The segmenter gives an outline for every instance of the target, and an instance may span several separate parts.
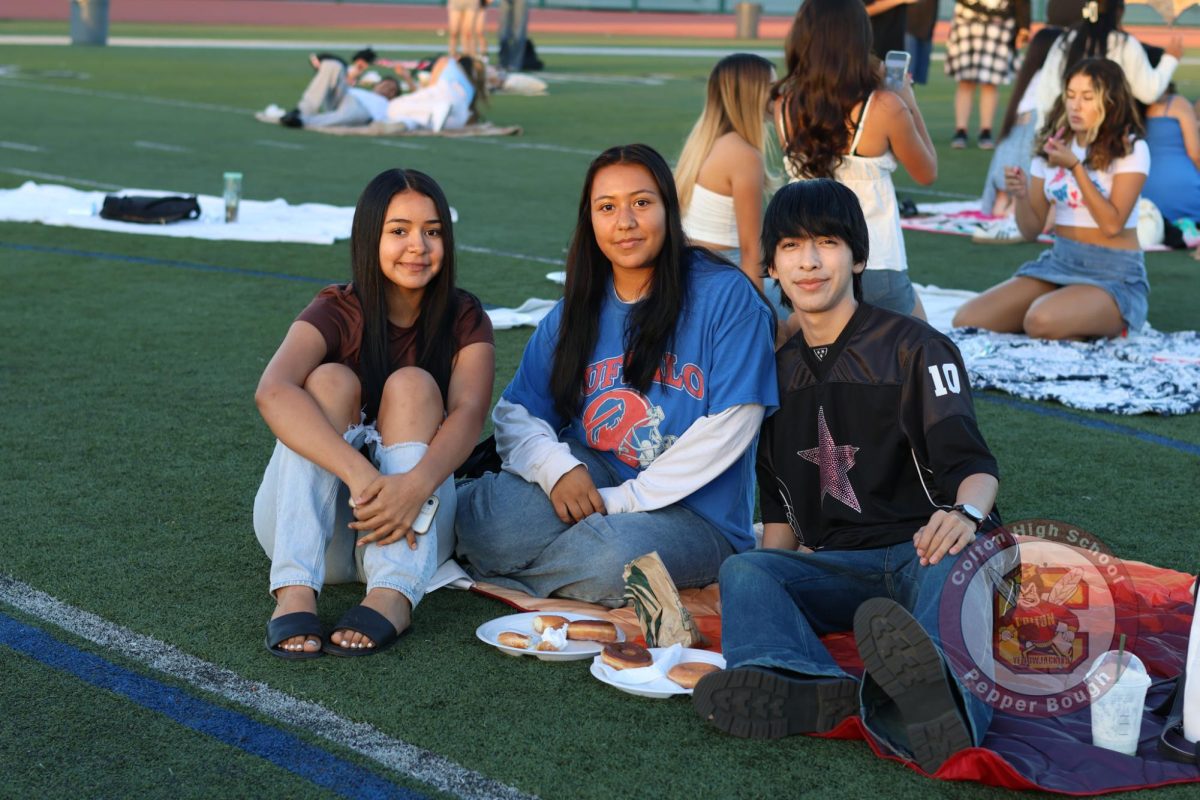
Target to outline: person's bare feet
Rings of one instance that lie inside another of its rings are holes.
[[[384,588],[377,588],[368,592],[361,604],[381,614],[390,621],[398,633],[403,632],[411,623],[411,604],[406,596],[395,590]],[[351,648],[372,648],[376,645],[370,638],[360,632],[346,629],[337,629],[331,633],[331,642],[342,647]]]
[[[316,593],[311,588],[304,586],[285,586],[275,591],[277,605],[271,619],[295,612],[316,612]],[[292,652],[317,652],[321,650],[322,640],[311,636],[297,636],[286,639],[277,645],[277,649]]]

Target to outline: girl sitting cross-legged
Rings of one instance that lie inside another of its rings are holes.
[[[637,144],[611,148],[594,160],[587,172],[568,256],[565,295],[534,331],[515,375],[494,409],[495,436],[504,468],[460,488],[456,529],[459,553],[476,577],[541,597],[558,596],[616,607],[624,604],[623,566],[633,559],[656,550],[677,586],[694,587],[711,584],[726,557],[752,547],[754,445],[762,419],[778,401],[773,362],[774,316],[745,273],[686,241],[672,174],[663,157],[649,147]]]
[[[455,499],[452,472],[470,455],[485,422],[494,374],[492,326],[476,297],[455,287],[455,254],[449,206],[439,185],[420,171],[392,169],[375,176],[361,195],[354,216],[351,241],[352,283],[326,287],[299,315],[263,373],[255,396],[260,412],[278,440],[254,504],[255,533],[271,561],[270,590],[278,603],[267,630],[266,649],[282,658],[315,658],[324,652],[346,656],[367,655],[384,649],[408,629],[412,613],[437,567],[453,550]],[[366,581],[366,599],[341,618],[326,639],[316,614],[317,596],[325,583]],[[428,528],[419,514],[433,496],[440,502]]]

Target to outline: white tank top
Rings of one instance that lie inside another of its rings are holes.
[[[732,248],[739,248],[739,242],[733,198],[707,189],[697,183],[693,187],[692,197],[688,208],[682,219],[682,223],[685,234],[692,240]]]
[[[860,202],[869,231],[869,253],[867,269],[902,271],[907,269],[907,259],[892,175],[898,164],[890,150],[877,157],[858,156],[856,152],[874,93],[865,102],[848,154],[844,155],[842,163],[834,172],[834,178],[852,190]],[[792,182],[807,178],[795,173],[789,160],[785,159],[785,168]]]

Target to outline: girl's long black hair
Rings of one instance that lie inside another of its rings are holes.
[[[1068,74],[1077,63],[1086,58],[1108,58],[1108,41],[1110,33],[1117,31],[1126,36],[1119,26],[1126,6],[1124,0],[1098,0],[1096,20],[1092,21],[1085,17],[1071,27],[1075,34],[1066,52],[1062,67],[1063,86],[1065,86]]]
[[[1006,139],[1017,121],[1017,109],[1033,77],[1042,67],[1051,47],[1064,32],[1061,28],[1047,26],[1038,31],[1030,41],[1025,53],[1024,60],[1014,83],[1011,96],[1004,116],[999,137],[1000,140]]]
[[[672,173],[663,156],[645,144],[630,144],[605,150],[589,166],[580,198],[577,221],[568,251],[564,304],[550,378],[550,389],[556,410],[563,418],[570,418],[580,409],[586,370],[599,334],[599,314],[613,269],[598,245],[591,219],[591,193],[596,175],[606,167],[619,164],[639,165],[648,171],[654,180],[665,209],[666,229],[662,251],[658,255],[648,293],[631,310],[624,335],[625,356],[623,374],[626,384],[646,394],[672,341],[677,323],[686,302],[685,283],[689,248],[683,231],[678,199]]]
[[[378,174],[364,189],[357,203],[352,227],[351,258],[353,287],[363,311],[363,331],[359,360],[359,376],[362,386],[362,401],[368,422],[376,419],[385,382],[392,371],[389,350],[387,290],[388,281],[381,269],[379,250],[387,209],[394,195],[411,190],[433,201],[440,221],[443,250],[441,268],[425,288],[420,304],[416,339],[417,365],[431,374],[442,392],[443,401],[447,397],[454,350],[454,328],[458,310],[455,288],[455,246],[449,206],[442,189],[430,176],[415,170],[391,169]]]

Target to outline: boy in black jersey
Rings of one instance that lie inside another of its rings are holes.
[[[921,321],[861,303],[861,273],[867,262],[869,234],[855,193],[832,180],[794,182],[777,192],[764,217],[763,251],[793,313],[787,322],[794,335],[776,352],[781,408],[763,424],[757,466],[766,547],[727,559],[720,572],[724,654],[729,668],[706,676],[694,690],[694,704],[701,716],[732,735],[765,738],[828,730],[861,708],[867,727],[886,745],[933,773],[952,754],[983,739],[992,710],[954,680],[940,652],[939,619],[941,592],[959,554],[971,542],[992,508],[998,485],[996,463],[977,428],[965,368],[953,342]],[[819,637],[853,627],[866,671],[861,686],[832,659]],[[979,630],[990,627],[990,610],[978,606]]]

